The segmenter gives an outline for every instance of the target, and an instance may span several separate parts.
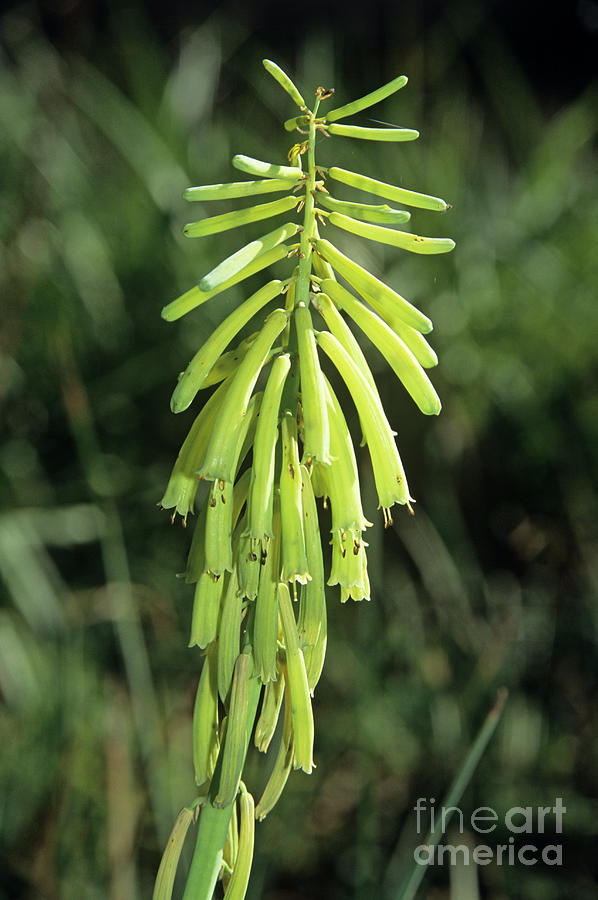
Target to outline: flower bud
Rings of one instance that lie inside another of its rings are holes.
[[[355,600],[370,599],[370,588],[367,573],[367,563],[365,551],[366,544],[363,540],[360,532],[350,529],[332,531],[332,559],[331,574],[327,584],[332,585],[339,584],[341,588],[341,599],[344,603],[350,596]]]
[[[280,578],[280,552],[281,538],[280,505],[279,497],[275,497],[273,519],[273,537],[261,543],[261,570],[255,612],[253,635],[253,648],[256,671],[263,683],[267,683],[277,678],[277,658],[278,616],[277,588]]]
[[[198,284],[163,308],[161,314],[162,318],[166,321],[172,322],[221,293],[244,280],[252,275],[265,269],[286,257],[288,252],[286,245],[279,245],[261,254],[250,263],[226,281],[210,291],[201,291]]]
[[[300,197],[293,195],[254,206],[206,218],[199,221],[186,224],[183,229],[183,233],[188,237],[195,238],[219,233],[290,211],[298,205]]]
[[[409,325],[424,334],[429,333],[433,328],[432,321],[408,301],[365,269],[343,254],[328,241],[319,239],[315,242],[317,251],[332,265],[335,270],[354,286],[359,293],[368,294],[384,306],[389,308]]]
[[[444,253],[452,251],[455,246],[454,240],[447,238],[431,238],[387,228],[377,225],[362,222],[337,212],[332,212],[328,219],[329,223],[349,232],[368,239],[373,240],[415,253],[428,255]]]
[[[221,753],[222,759],[217,793],[212,804],[216,807],[225,807],[233,802],[238,792],[242,769],[249,741],[249,736],[253,727],[253,714],[260,688],[258,681],[253,676],[253,661],[250,652],[243,652],[238,655],[234,668],[229,708]]]
[[[219,727],[217,673],[216,663],[217,657],[217,645],[213,642],[205,655],[195,700],[193,718],[193,761],[196,783],[200,789],[200,793],[206,793],[212,776],[219,748]]]
[[[233,562],[231,544],[233,524],[233,483],[216,478],[212,485],[206,507],[205,528],[205,547],[204,564],[207,570],[218,576],[225,571],[231,571]],[[238,466],[243,460],[250,447],[255,430],[257,417],[261,405],[262,393],[255,395],[250,399],[246,413],[234,437],[236,444],[231,461],[234,477]]]
[[[229,385],[225,382],[213,393],[196,418],[180,450],[174,466],[165,492],[159,504],[164,509],[173,509],[186,521],[189,512],[193,512],[194,503],[199,481],[197,471],[203,460],[214,424]]]
[[[310,774],[313,767],[313,753],[314,725],[310,694],[303,654],[299,644],[299,638],[287,583],[280,583],[278,589],[279,610],[286,653],[286,669],[292,717],[292,723],[294,738],[294,766]]]
[[[276,804],[281,795],[289,776],[294,758],[294,746],[292,716],[292,702],[289,692],[287,677],[280,674],[279,681],[284,687],[284,722],[276,759],[267,783],[256,808],[256,818],[260,821],[264,819]]]
[[[239,591],[236,567],[227,578],[222,603],[218,631],[218,658],[217,662],[218,690],[223,703],[227,700],[235,666],[240,650],[240,637],[243,602],[243,598]]]
[[[194,809],[190,807],[184,807],[178,815],[169,838],[160,863],[153,892],[153,900],[171,900],[179,859],[188,830],[194,818]]]
[[[199,470],[200,475],[210,480],[234,481],[235,461],[237,451],[237,436],[243,424],[250,398],[261,370],[267,358],[273,342],[283,329],[287,320],[287,313],[280,309],[274,311],[268,319],[243,360],[231,382],[214,425],[204,460]]]
[[[326,378],[326,399],[331,430],[331,452],[334,458],[334,464],[326,471],[327,483],[327,492],[332,508],[332,530],[352,529],[357,532],[361,532],[371,525],[364,515],[362,506],[357,462],[350,433],[339,402],[330,384]]]
[[[197,646],[203,649],[216,639],[217,635],[219,614],[225,581],[225,576],[215,576],[210,572],[203,572],[198,579],[195,590],[189,647]]]
[[[272,512],[274,489],[274,469],[281,395],[290,366],[289,354],[282,354],[273,362],[264,394],[256,429],[248,502],[248,517],[249,533],[252,539],[262,541],[272,536]]]
[[[280,280],[273,280],[259,290],[227,316],[225,320],[214,330],[193,358],[179,380],[171,399],[171,409],[176,413],[186,410],[204,383],[208,375],[227,346],[252,317],[269,302],[280,294],[283,284]]]
[[[335,281],[324,279],[321,288],[328,293],[331,299],[346,311],[383,355],[420,409],[425,414],[439,414],[441,407],[440,400],[427,375],[413,354],[393,330],[376,314]]]
[[[409,504],[410,498],[405,474],[395,443],[393,434],[379,399],[374,396],[366,380],[339,342],[329,332],[318,332],[317,341],[329,356],[347,385],[359,414],[370,453],[380,507],[383,507],[386,525],[390,520],[388,510],[394,503]]]
[[[225,283],[235,276],[257,258],[297,234],[300,226],[295,223],[287,223],[255,240],[251,241],[242,248],[229,256],[201,279],[199,286],[202,291],[210,291]]]
[[[268,749],[276,728],[282,703],[285,685],[285,680],[282,667],[279,662],[276,669],[276,680],[271,680],[265,685],[260,716],[256,725],[254,741],[257,749],[265,754]],[[276,605],[276,611],[278,617],[278,609]]]
[[[282,536],[282,580],[305,584],[310,578],[306,556],[302,514],[301,493],[301,481],[296,422],[294,416],[287,410],[281,421],[282,439],[282,458],[280,480],[280,493]]]
[[[239,832],[238,849],[232,873],[225,893],[224,900],[244,900],[250,876],[254,847],[255,810],[253,797],[247,790],[243,782],[241,782],[239,800]]]
[[[301,586],[299,613],[297,625],[300,643],[303,648],[314,645],[326,616],[323,559],[317,509],[309,472],[305,466],[301,465],[303,526],[305,539],[306,554],[311,580]],[[333,462],[329,469],[334,468],[337,462]]]
[[[298,343],[301,386],[301,398],[304,426],[304,459],[308,461],[315,459],[323,465],[330,465],[330,439],[323,378],[320,367],[310,312],[303,304],[298,304],[294,314]]]

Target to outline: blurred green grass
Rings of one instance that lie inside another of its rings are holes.
[[[596,335],[598,331],[598,205],[596,84],[563,109],[547,112],[498,38],[443,26],[430,38],[431,61],[424,65],[420,46],[408,47],[400,63],[412,84],[380,110],[382,118],[421,129],[422,140],[396,151],[322,140],[319,158],[448,198],[455,208],[444,217],[414,214],[414,228],[458,241],[451,258],[412,259],[338,238],[432,316],[440,364],[433,377],[445,404],[438,421],[422,420],[397,390],[373,348],[368,349],[418,504],[414,521],[401,514],[386,534],[378,521],[369,534],[373,602],[342,607],[331,590],[329,659],[316,696],[316,772],[310,779],[294,774],[278,807],[259,829],[250,898],[394,897],[416,838],[411,810],[417,796],[441,796],[501,683],[512,692],[503,722],[462,806],[548,805],[561,795],[568,809],[563,838],[567,872],[490,866],[479,871],[484,898],[592,897],[598,783],[596,703],[598,608]],[[0,567],[5,594],[0,630],[2,898],[147,898],[163,844],[178,809],[193,796],[189,721],[200,654],[186,649],[191,595],[173,575],[182,569],[188,536],[155,508],[190,419],[170,415],[168,401],[176,376],[207,332],[243,294],[240,289],[173,326],[161,322],[158,311],[234,247],[221,237],[186,243],[180,229],[190,215],[179,196],[187,184],[228,180],[233,153],[283,159],[289,141],[278,124],[290,114],[280,91],[261,71],[260,58],[278,54],[218,20],[182,33],[174,61],[148,29],[131,30],[115,44],[105,66],[58,54],[21,12],[0,20],[5,50],[0,76],[2,324],[1,328]],[[309,92],[320,83],[334,84],[341,101],[370,87],[335,69],[333,40],[325,33],[307,39],[296,57],[297,82]],[[430,871],[420,896],[449,897],[448,872]],[[367,511],[376,519],[368,459],[361,457]],[[474,84],[462,61],[465,50],[475,55],[482,82]],[[264,760],[251,760],[250,780],[257,791],[265,779]]]

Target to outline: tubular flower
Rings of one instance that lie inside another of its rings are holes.
[[[154,900],[169,900],[182,844],[200,807],[195,849],[183,900],[210,900],[217,880],[222,879],[228,900],[243,900],[249,879],[254,839],[254,818],[263,819],[275,805],[293,768],[310,773],[314,767],[314,718],[311,701],[323,667],[327,641],[326,584],[339,586],[341,601],[371,599],[364,534],[370,524],[363,511],[356,451],[344,412],[328,378],[335,373],[345,383],[357,412],[386,526],[394,504],[410,506],[411,499],[395,436],[358,338],[361,332],[376,346],[423,414],[439,414],[441,404],[426,371],[438,361],[427,339],[433,322],[407,299],[339,250],[333,242],[336,229],[422,256],[452,250],[452,239],[423,237],[395,227],[408,227],[412,213],[386,204],[336,198],[329,191],[338,183],[429,214],[449,208],[445,201],[335,166],[324,169],[315,164],[316,132],[341,140],[400,142],[418,139],[415,129],[363,127],[342,122],[406,86],[407,78],[401,75],[380,88],[323,114],[319,106],[334,93],[318,87],[312,110],[287,74],[267,59],[263,65],[299,109],[283,126],[301,135],[282,165],[236,154],[232,165],[249,179],[187,188],[183,196],[190,202],[248,200],[251,205],[199,219],[184,227],[190,238],[230,233],[246,225],[283,215],[283,222],[257,239],[242,242],[200,278],[198,284],[163,308],[162,317],[170,323],[245,280],[287,260],[288,274],[268,280],[216,326],[182,372],[172,395],[171,410],[178,415],[197,402],[197,395],[217,385],[197,415],[179,453],[160,505],[186,519],[198,512],[184,576],[195,588],[189,645],[205,652],[193,713],[193,758],[198,798],[179,815],[156,882]],[[256,806],[242,778],[251,735],[258,750],[273,755],[270,777]],[[330,551],[323,552],[318,506],[330,510]],[[318,223],[332,226],[321,239]]]

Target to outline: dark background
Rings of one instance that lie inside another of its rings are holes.
[[[404,148],[320,146],[321,159],[447,198],[454,206],[447,216],[413,215],[421,233],[452,235],[458,244],[451,256],[409,259],[372,247],[363,259],[433,318],[440,366],[431,374],[445,406],[439,420],[422,419],[401,394],[373,347],[367,348],[418,505],[414,520],[399,512],[387,533],[380,526],[367,456],[360,456],[366,513],[377,524],[368,532],[372,602],[342,606],[331,588],[329,651],[315,700],[317,769],[311,777],[294,773],[277,808],[258,829],[250,898],[395,898],[417,839],[412,808],[418,796],[441,798],[502,684],[511,691],[503,720],[461,803],[467,818],[476,807],[551,806],[558,795],[564,801],[563,867],[491,865],[469,873],[446,867],[427,872],[421,898],[590,898],[596,893],[598,604],[597,389],[598,179],[596,172],[598,5],[589,1],[569,4],[369,3],[365,6],[242,4],[8,4],[0,20],[0,253],[2,312],[0,328],[0,569],[5,600],[0,612],[2,898],[147,898],[176,810],[193,799],[190,722],[200,654],[187,648],[191,590],[178,579],[190,536],[156,508],[191,419],[171,416],[168,402],[178,371],[243,291],[167,326],[159,311],[234,248],[234,236],[186,242],[180,229],[190,215],[179,195],[188,184],[231,180],[234,152],[282,162],[291,141],[279,124],[294,111],[260,65],[264,55],[283,65],[307,95],[323,83],[345,102],[405,71],[410,85],[371,114],[422,131],[421,140]],[[247,782],[259,794],[269,762],[252,757]],[[538,846],[558,840],[549,830],[526,838]],[[487,843],[505,843],[510,834],[502,825]]]

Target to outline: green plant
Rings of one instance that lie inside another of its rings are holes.
[[[321,367],[319,350],[331,361],[353,398],[370,455],[379,503],[387,526],[394,503],[410,506],[412,500],[392,431],[368,364],[341,310],[380,350],[422,412],[437,415],[441,403],[424,369],[436,365],[437,358],[425,337],[433,323],[408,301],[319,235],[325,225],[418,254],[450,252],[455,242],[446,238],[427,238],[393,228],[411,218],[405,210],[337,199],[325,187],[329,180],[423,210],[444,211],[448,205],[441,199],[401,188],[334,166],[322,169],[315,160],[316,135],[396,142],[418,138],[417,130],[390,127],[376,128],[337,124],[401,89],[408,82],[404,75],[358,100],[319,116],[320,104],[334,93],[319,87],[312,110],[279,66],[265,59],[264,66],[298,105],[301,114],[285,122],[285,129],[302,135],[290,151],[286,166],[235,155],[233,165],[257,180],[188,188],[187,200],[206,202],[280,193],[282,198],[199,220],[184,227],[190,238],[211,235],[277,215],[302,212],[302,225],[291,220],[232,254],[162,311],[171,322],[237,283],[288,258],[297,263],[288,278],[272,280],[251,295],[216,328],[182,373],[170,403],[175,414],[187,409],[201,389],[219,384],[196,418],[178,456],[161,505],[186,518],[200,506],[184,579],[196,585],[190,644],[206,650],[194,710],[193,745],[197,799],[180,813],[163,857],[154,892],[155,900],[170,898],[184,837],[199,812],[196,845],[185,889],[185,900],[209,900],[220,877],[230,900],[244,897],[251,867],[254,818],[263,819],[277,802],[293,766],[311,773],[314,727],[311,699],[322,670],[326,646],[325,574],[316,497],[331,505],[332,559],[328,585],[340,585],[341,601],[370,599],[364,532],[369,524],[362,509],[355,452],[339,400]],[[241,779],[254,724],[256,747],[267,752],[282,710],[283,722],[275,765],[257,807]],[[249,320],[281,296],[285,304],[268,314],[259,331],[226,350]],[[203,504],[196,501],[203,480],[212,484]],[[270,370],[262,391],[254,391],[268,364]],[[314,329],[312,310],[327,327]]]

